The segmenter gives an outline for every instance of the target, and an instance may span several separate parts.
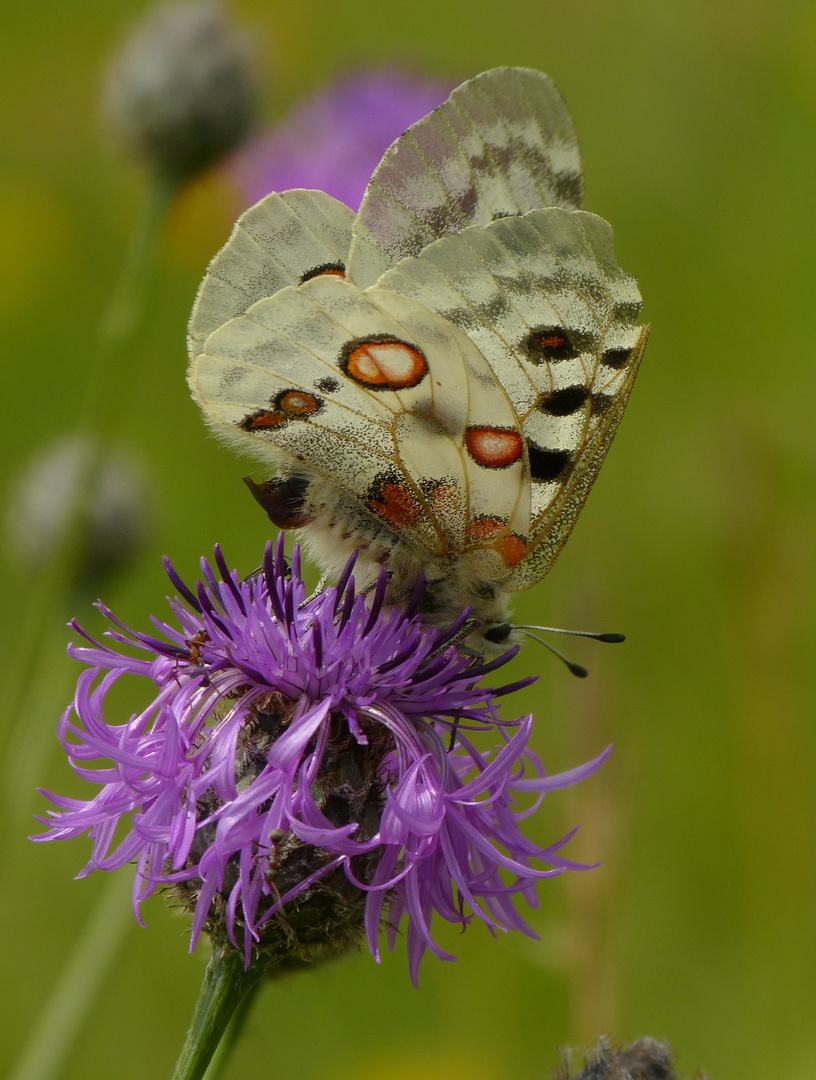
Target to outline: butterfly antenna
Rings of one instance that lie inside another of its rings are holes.
[[[523,631],[528,637],[532,638],[544,646],[561,659],[575,676],[582,678],[586,677],[588,673],[587,669],[572,662],[545,640],[530,631],[548,632],[565,635],[582,637],[607,643],[620,643],[625,641],[625,635],[616,633],[602,633],[527,625],[518,625],[513,628]]]
[[[617,633],[603,633],[584,631],[529,625],[520,625],[514,624],[513,628],[525,631],[530,631],[549,632],[563,635],[578,636],[595,640],[607,643],[621,643],[626,640],[625,635]]]
[[[582,666],[569,660],[566,656],[544,639],[531,632],[531,628],[525,627],[514,626],[514,629],[522,630],[526,636],[538,642],[550,651],[564,663],[573,675],[579,678],[586,678],[588,674],[588,670]]]

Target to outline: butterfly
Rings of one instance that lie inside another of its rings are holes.
[[[271,194],[241,216],[227,244],[212,261],[200,288],[189,324],[190,390],[215,434],[276,468],[275,477],[251,488],[277,526],[299,529],[312,557],[328,575],[337,575],[354,549],[359,552],[355,575],[360,586],[371,587],[384,563],[388,570],[388,601],[407,603],[421,571],[426,582],[421,609],[430,624],[449,624],[470,604],[473,628],[466,644],[479,653],[494,651],[510,637],[509,599],[547,574],[576,521],[622,417],[650,330],[637,322],[642,304],[636,283],[615,261],[612,230],[603,219],[581,210],[583,182],[580,152],[568,108],[550,78],[535,70],[503,67],[486,72],[457,87],[449,99],[395,140],[374,172],[358,214],[323,192],[300,190]]]

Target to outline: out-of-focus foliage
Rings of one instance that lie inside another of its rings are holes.
[[[289,4],[242,0],[236,13],[253,23],[272,72],[264,111],[269,122],[334,72],[396,60],[454,80],[504,62],[539,67],[555,78],[573,111],[584,152],[589,207],[614,223],[620,263],[639,277],[654,333],[619,436],[573,537],[550,577],[516,606],[524,621],[626,631],[630,641],[614,649],[579,644],[571,651],[592,669],[580,685],[535,645],[527,645],[513,672],[543,676],[522,703],[537,712],[537,745],[553,771],[579,763],[613,740],[616,751],[602,773],[574,792],[565,821],[562,800],[533,825],[539,842],[580,821],[574,857],[604,860],[599,870],[562,879],[541,893],[540,943],[473,930],[455,944],[459,964],[425,963],[419,993],[408,983],[403,946],[379,968],[363,952],[263,991],[227,1075],[310,1077],[328,1066],[333,1077],[545,1077],[562,1043],[590,1044],[604,1031],[623,1044],[645,1034],[671,1042],[682,1074],[703,1066],[715,1080],[810,1080],[816,1072],[816,791],[814,766],[816,465],[813,309],[816,149],[816,9],[806,0],[637,0],[466,0]],[[136,216],[142,178],[98,136],[98,73],[142,4],[7,0],[0,15],[0,238],[0,313],[3,365],[0,484],[6,493],[43,442],[72,429],[102,312]],[[135,570],[104,597],[133,626],[163,605],[162,553],[189,579],[216,539],[244,573],[256,567],[269,527],[239,481],[248,466],[209,439],[185,388],[185,323],[200,276],[242,207],[223,170],[190,184],[173,207],[146,332],[134,357],[109,379],[107,407],[121,438],[147,460],[156,497],[149,545]],[[72,882],[90,847],[28,844],[29,814],[44,807],[32,792],[3,826],[2,965],[3,1065],[19,1048],[105,881]],[[156,901],[148,909],[149,931],[135,925],[64,1078],[167,1076],[186,1028],[206,958],[187,956],[187,924]],[[25,784],[68,788],[53,731],[58,709],[44,692],[53,716],[39,714],[36,693],[20,722],[32,731]],[[5,562],[0,646],[11,659],[32,584]],[[48,685],[70,686],[74,671],[55,651]],[[75,613],[94,631],[99,625],[87,610]]]

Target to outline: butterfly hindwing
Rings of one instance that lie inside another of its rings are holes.
[[[514,567],[531,528],[521,431],[511,405],[481,354],[468,337],[414,300],[377,288],[365,291],[337,277],[323,276],[264,299],[211,335],[191,369],[191,389],[213,428],[237,446],[283,469],[301,469],[340,490],[355,506],[374,516],[419,551],[448,556],[476,548],[501,549],[505,567]]]
[[[349,261],[349,275],[361,286],[369,286],[402,258],[418,254],[428,244],[441,237],[457,233],[470,225],[485,225],[497,218],[551,205],[578,210],[584,194],[580,153],[570,114],[557,88],[546,75],[526,68],[497,68],[480,75],[457,88],[446,102],[406,131],[389,149],[371,179],[356,220]]]

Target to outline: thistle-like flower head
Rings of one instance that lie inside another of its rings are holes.
[[[193,915],[192,944],[206,930],[216,941],[277,962],[340,951],[364,934],[377,960],[381,925],[393,944],[401,920],[407,920],[408,955],[413,981],[425,950],[450,960],[431,935],[433,914],[464,926],[476,917],[493,929],[517,929],[533,934],[515,907],[520,896],[533,906],[538,881],[578,866],[560,854],[570,835],[543,849],[524,838],[517,823],[531,811],[516,804],[519,797],[538,803],[548,791],[573,784],[593,772],[607,755],[558,776],[548,776],[528,745],[531,717],[508,724],[498,718],[495,699],[516,687],[487,688],[479,683],[508,657],[486,664],[462,654],[455,644],[469,612],[448,629],[427,628],[413,611],[384,608],[385,570],[373,595],[356,596],[351,560],[338,584],[307,599],[296,549],[289,567],[280,541],[267,549],[262,573],[243,582],[228,569],[218,548],[194,592],[166,565],[179,596],[170,602],[178,626],[156,622],[161,637],[130,631],[102,607],[113,626],[110,646],[88,638],[69,652],[89,667],[79,676],[75,699],[60,721],[59,736],[76,773],[100,788],[88,802],[46,793],[55,807],[44,820],[51,828],[37,839],[62,839],[90,833],[93,855],[79,876],[135,862],[134,909],[160,886],[169,886]],[[107,694],[126,675],[150,681],[156,689],[147,708],[116,725],[106,716]]]

